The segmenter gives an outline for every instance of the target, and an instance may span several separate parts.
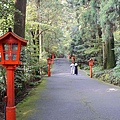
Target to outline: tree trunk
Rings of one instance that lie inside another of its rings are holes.
[[[39,44],[39,62],[42,57],[42,41],[43,37],[42,34],[41,30],[42,32],[41,25],[37,26],[39,27],[39,40],[38,38]],[[41,0],[39,0],[37,1],[38,15],[38,21],[40,25],[42,21],[42,17],[40,16],[42,16],[41,13],[41,8],[40,10],[41,4]]]
[[[103,69],[106,69],[107,67],[107,54],[105,50],[105,42],[103,42]]]
[[[14,21],[14,32],[18,35],[24,38],[25,36],[25,25],[26,11],[26,6],[27,0],[16,0],[15,3],[15,8],[18,10],[15,12]]]
[[[115,59],[114,46],[114,39],[113,32],[112,34],[109,30],[108,35],[109,35],[108,40],[105,41],[105,45],[104,48],[105,46],[104,51],[104,59],[103,62],[104,60],[103,66],[104,64],[104,69],[107,69],[114,68],[116,63]]]
[[[15,0],[15,4],[16,12],[14,14],[14,32],[19,36],[23,38],[25,38],[25,25],[26,11],[26,6],[27,0]],[[21,74],[24,75],[24,65],[23,66],[22,64],[18,66],[22,69],[18,70],[17,69],[15,73],[17,74]],[[23,51],[22,51],[20,60],[23,62],[25,58],[24,55],[25,57],[25,52],[23,48]]]

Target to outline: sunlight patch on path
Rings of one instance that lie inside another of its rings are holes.
[[[65,75],[66,76],[67,74],[67,76],[72,74],[68,73],[56,73],[58,74],[54,74],[53,76],[57,76],[60,75],[64,76]]]
[[[115,92],[119,90],[115,88],[114,88],[110,88],[106,91],[109,92]]]

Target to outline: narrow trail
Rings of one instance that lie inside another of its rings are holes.
[[[31,115],[27,120],[120,120],[120,88],[116,87],[112,85],[105,84],[102,82],[92,79],[85,75],[84,71],[79,71],[79,75],[71,75],[70,72],[70,64],[68,60],[64,59],[60,58],[62,59],[56,59],[52,69],[52,72],[51,77],[47,77],[46,88],[41,92],[40,97],[36,102],[36,107],[35,105],[36,112]]]

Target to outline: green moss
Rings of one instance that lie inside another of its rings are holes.
[[[109,74],[105,74],[105,80],[108,80],[109,78]]]
[[[23,101],[21,101],[18,105],[17,103],[16,110],[16,114],[17,120],[26,120],[28,116],[29,116],[35,112],[36,111],[34,107],[36,103],[36,101],[40,96],[40,92],[44,89],[45,89],[46,84],[46,80],[42,80],[41,84],[35,88],[32,89],[29,93],[27,97],[25,97]]]

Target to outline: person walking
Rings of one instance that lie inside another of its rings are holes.
[[[74,72],[77,76],[78,74],[78,65],[79,64],[75,63],[75,72]]]
[[[71,66],[71,74],[73,75],[75,70],[75,66],[74,63],[71,63],[70,68]]]

